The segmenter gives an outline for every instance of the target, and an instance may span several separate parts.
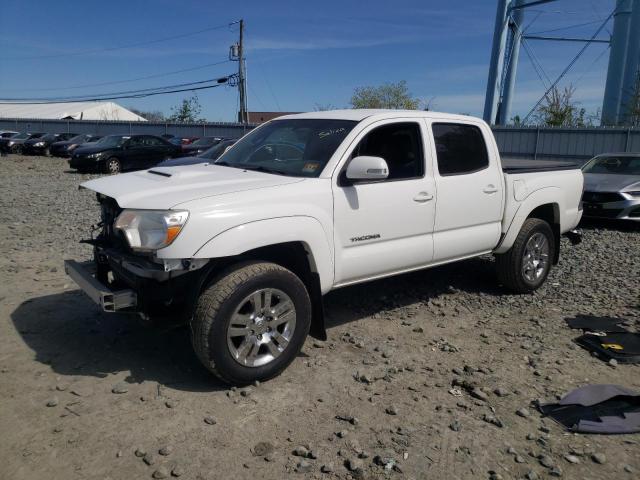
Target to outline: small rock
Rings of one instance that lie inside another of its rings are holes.
[[[213,425],[217,424],[217,420],[213,417],[211,416],[207,416],[205,417],[204,418],[204,422],[209,425]]]
[[[576,456],[571,454],[565,454],[563,458],[568,462],[574,464],[578,464],[580,463],[580,459]]]
[[[616,359],[610,359],[608,363],[609,366],[613,368],[616,368],[618,365],[618,363]]]
[[[488,397],[486,393],[480,389],[478,388],[473,388],[470,392],[471,396],[482,401],[487,401]]]
[[[170,399],[166,401],[165,404],[166,407],[172,409],[170,408],[174,408],[177,406],[177,402],[173,400]]]
[[[59,403],[57,397],[53,397],[47,401],[46,404],[47,407],[54,407],[58,405]]]
[[[395,405],[391,405],[385,409],[385,412],[390,415],[398,415],[398,410],[396,406]]]
[[[599,453],[594,453],[591,457],[593,461],[594,462],[598,464],[602,464],[606,463],[607,460],[605,454],[601,453],[597,452]]]
[[[119,458],[121,458],[123,456],[123,452],[120,450],[116,453],[116,457]]]
[[[455,420],[449,426],[449,427],[452,431],[459,432],[461,429],[461,425],[459,421]]]
[[[66,391],[68,389],[68,385],[63,383],[61,383],[56,385],[56,390],[59,391]]]
[[[143,460],[147,465],[153,465],[155,462],[155,458],[152,454],[148,453],[144,455]]]
[[[275,448],[274,445],[269,442],[259,442],[253,447],[252,452],[254,456],[265,456],[273,452]]]
[[[159,467],[158,469],[153,472],[152,477],[155,479],[163,479],[168,478],[169,474],[168,470],[164,467]]]
[[[550,470],[549,475],[553,477],[561,477],[562,475],[562,470],[557,465]]]
[[[538,474],[534,470],[530,470],[525,474],[525,478],[528,480],[537,480],[540,478]]]
[[[145,449],[141,448],[137,448],[134,453],[136,457],[144,457],[147,453]]]
[[[352,472],[363,469],[363,463],[360,459],[356,458],[348,458],[345,464],[348,470],[352,471]]]
[[[509,392],[506,390],[500,387],[499,387],[495,389],[494,390],[494,394],[499,397],[505,397],[509,395]]]
[[[158,453],[163,456],[167,456],[171,454],[173,450],[173,448],[172,447],[167,445],[159,449]]]
[[[633,467],[631,465],[625,464],[623,468],[625,472],[629,473],[633,473],[634,471]]]
[[[334,470],[334,465],[331,463],[326,463],[328,464],[323,464],[320,469],[322,473],[332,473]]]
[[[346,437],[348,435],[348,431],[346,430],[340,430],[342,431],[338,431],[336,434],[337,437],[342,438]]]
[[[516,463],[522,464],[520,463],[525,463],[525,458],[520,455],[516,455],[514,459]]]
[[[307,458],[309,454],[309,450],[306,447],[302,446],[298,446],[292,451],[293,455],[300,457]]]
[[[115,394],[123,394],[128,392],[128,384],[124,383],[121,382],[113,386],[111,391]]]
[[[297,465],[295,470],[299,473],[307,473],[311,471],[313,467],[313,465],[309,462],[305,460],[301,460]]]
[[[521,408],[516,411],[516,413],[517,415],[524,418],[528,418],[530,415],[530,413],[528,409],[524,407]]]
[[[554,467],[554,463],[552,459],[547,455],[540,455],[539,460],[540,464],[545,467],[550,469]]]
[[[172,470],[171,471],[171,475],[175,477],[179,477],[185,474],[184,469],[180,466],[174,466]]]

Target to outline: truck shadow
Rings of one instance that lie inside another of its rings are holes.
[[[361,319],[384,311],[424,302],[458,291],[488,295],[504,295],[509,293],[499,286],[496,278],[493,259],[489,256],[485,256],[441,266],[338,289],[325,296],[326,324],[327,329]]]
[[[88,376],[103,378],[122,372],[130,372],[125,381],[132,384],[152,381],[177,390],[200,392],[225,390],[229,387],[221,383],[201,365],[192,350],[188,327],[150,327],[143,325],[132,315],[102,313],[80,289],[26,300],[15,309],[11,316],[14,326],[28,347],[34,351],[36,361],[50,366],[56,374],[66,376]],[[505,294],[496,284],[492,261],[485,257],[341,289],[331,293],[325,299],[327,314],[327,328],[349,323],[388,309],[424,301],[458,290],[488,294]]]
[[[151,380],[178,390],[195,391],[212,391],[229,389],[203,367],[192,352],[188,328],[153,328],[142,325],[134,315],[102,313],[81,291],[77,290],[27,300],[18,306],[11,316],[16,329],[24,341],[35,353],[35,361],[49,365],[56,374],[67,376],[91,376],[101,378],[121,372],[131,372],[125,381],[133,384]]]

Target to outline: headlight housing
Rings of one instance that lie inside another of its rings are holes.
[[[95,159],[100,158],[102,154],[102,152],[97,152],[99,153],[95,153],[87,155],[86,158]]]
[[[640,191],[629,191],[625,192],[622,192],[632,196],[633,197],[640,197]]]
[[[141,210],[125,209],[118,217],[114,224],[115,228],[123,232],[131,249],[139,251],[154,251],[165,247],[171,244],[179,234],[186,223],[189,215],[188,211],[160,210]]]
[[[36,142],[34,145],[34,146],[39,147],[41,147],[45,145],[45,143],[43,142]]]

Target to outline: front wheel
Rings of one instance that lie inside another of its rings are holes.
[[[201,293],[191,322],[192,340],[195,352],[205,367],[226,383],[240,385],[269,379],[281,373],[294,359],[301,349],[308,333],[311,321],[311,303],[308,292],[301,280],[290,271],[276,264],[263,262],[254,262],[233,267]]]
[[[502,284],[511,290],[520,293],[529,293],[539,288],[544,282],[548,276],[555,253],[555,244],[553,231],[546,221],[535,218],[529,218],[524,223],[511,249],[505,253],[496,255],[496,264],[498,277]]]

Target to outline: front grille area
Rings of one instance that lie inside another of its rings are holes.
[[[626,199],[619,193],[613,192],[597,192],[585,191],[583,194],[582,201],[586,202],[601,203],[606,203],[611,202],[622,201]]]
[[[122,238],[120,233],[113,228],[114,221],[122,211],[122,210],[114,199],[108,197],[100,196],[98,197],[101,207],[101,214],[102,230],[100,235],[100,239],[103,245],[113,248],[128,250],[128,246],[125,240]]]
[[[616,218],[624,209],[605,209],[601,208],[599,209],[594,209],[584,208],[583,213],[585,217],[611,218]]]

